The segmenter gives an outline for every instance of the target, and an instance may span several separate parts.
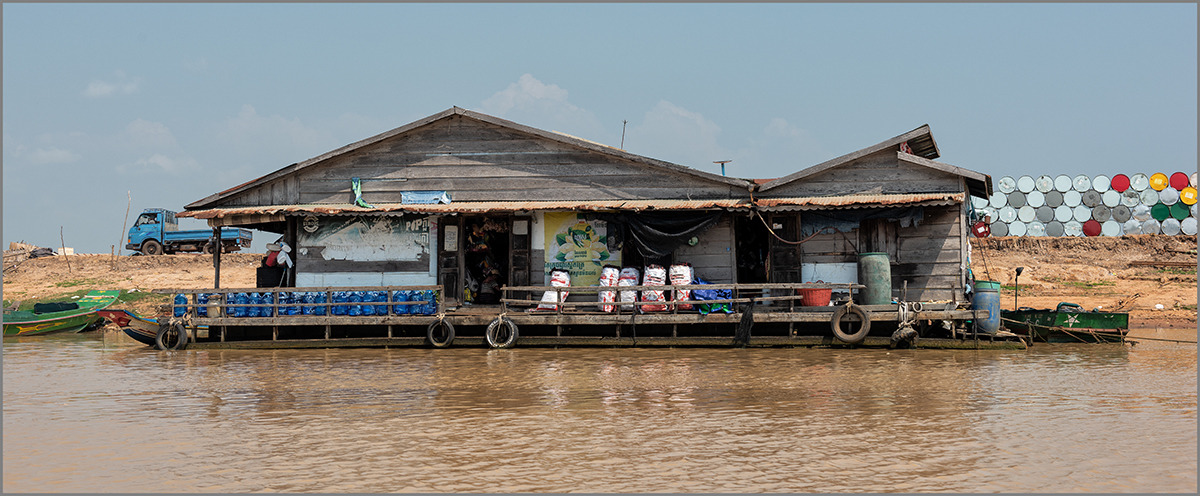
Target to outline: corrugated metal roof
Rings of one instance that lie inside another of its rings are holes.
[[[917,193],[911,194],[840,195],[836,196],[778,198],[759,198],[754,201],[761,210],[811,210],[835,208],[865,208],[896,205],[949,205],[963,202],[965,198],[965,193]]]
[[[595,201],[528,201],[506,202],[453,202],[449,204],[411,204],[391,203],[375,204],[373,208],[364,208],[349,204],[309,204],[248,207],[234,207],[187,211],[179,213],[176,217],[190,217],[200,219],[222,218],[233,215],[272,215],[284,213],[306,213],[320,215],[368,215],[395,212],[430,213],[474,213],[546,210],[570,210],[587,211],[610,210],[682,210],[751,208],[748,199],[717,199],[713,200],[617,200]]]

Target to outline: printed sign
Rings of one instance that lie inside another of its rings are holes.
[[[607,227],[605,222],[597,220],[587,222],[581,214],[570,212],[548,212],[544,214],[545,228],[545,257],[544,272],[548,278],[553,269],[563,269],[570,273],[572,286],[593,286],[598,284],[601,266],[608,264],[620,266],[620,254],[607,251]]]
[[[298,231],[298,241],[300,245],[320,250],[321,257],[326,260],[383,261],[418,261],[422,253],[428,254],[430,247],[430,217],[364,217],[334,218],[321,224],[315,232]]]

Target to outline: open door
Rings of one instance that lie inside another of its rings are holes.
[[[801,275],[801,245],[781,242],[779,238],[790,241],[798,241],[800,232],[799,215],[795,213],[770,213],[767,219],[772,230],[776,236],[770,236],[769,283],[783,283],[800,282]]]
[[[462,219],[459,215],[450,217],[443,217],[439,220],[438,239],[438,284],[442,285],[445,291],[443,296],[446,307],[456,307],[461,306],[462,296],[460,249],[462,242]]]
[[[532,217],[524,216],[516,216],[511,218],[511,224],[509,242],[509,271],[508,278],[509,286],[530,286],[531,272]],[[511,298],[522,299],[528,297],[528,292],[513,293]]]

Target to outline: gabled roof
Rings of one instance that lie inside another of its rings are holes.
[[[540,137],[546,139],[658,168],[689,175],[750,190],[752,183],[748,180],[723,176],[706,172],[680,165],[630,153],[623,150],[561,133],[546,131],[488,115],[456,107],[452,108],[380,134],[347,145],[301,162],[295,163],[263,176],[189,204],[184,208],[190,210],[208,208],[215,202],[291,174],[329,159],[358,150],[427,125],[442,119],[458,115]]]
[[[927,123],[911,131],[874,145],[827,161],[783,177],[769,181],[759,186],[758,191],[763,192],[812,176],[871,154],[907,143],[913,153],[897,152],[900,160],[962,176],[966,179],[969,192],[975,196],[990,197],[991,184],[990,177],[980,173],[934,161],[940,154]]]

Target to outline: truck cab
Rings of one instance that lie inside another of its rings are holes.
[[[224,252],[237,251],[250,246],[252,235],[249,230],[232,228],[222,228],[219,243],[214,242],[212,230],[202,230],[180,231],[178,227],[178,221],[173,211],[157,208],[150,208],[143,211],[129,230],[125,248],[147,255],[156,255],[181,251],[192,252],[211,253],[219,245]]]

